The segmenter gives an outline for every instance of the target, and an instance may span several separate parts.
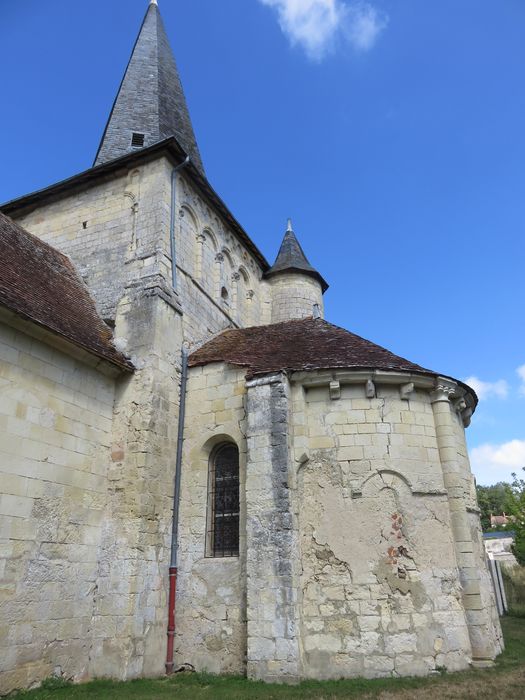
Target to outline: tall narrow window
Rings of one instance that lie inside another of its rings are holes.
[[[215,557],[233,557],[239,555],[239,455],[237,447],[230,443],[225,443],[216,448],[212,454],[210,461],[208,493],[208,556]]]

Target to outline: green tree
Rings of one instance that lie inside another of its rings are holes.
[[[478,485],[476,488],[479,507],[481,512],[481,522],[483,531],[487,531],[491,527],[490,522],[490,514],[499,515],[510,512],[511,506],[513,500],[512,491],[512,486],[505,482],[499,482],[490,486],[482,486]]]
[[[513,481],[511,485],[511,501],[509,510],[513,517],[512,529],[515,531],[515,541],[512,549],[517,560],[520,565],[525,566],[525,479],[519,478],[517,474],[513,473]],[[525,466],[523,470],[525,473]]]

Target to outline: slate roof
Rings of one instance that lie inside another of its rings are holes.
[[[328,289],[328,285],[324,279],[316,269],[309,263],[299,242],[295,234],[292,229],[291,221],[285,234],[277,257],[274,263],[265,274],[267,278],[283,272],[298,271],[315,278],[320,282],[323,293]]]
[[[94,165],[99,165],[137,150],[131,143],[132,133],[145,134],[144,146],[148,147],[173,135],[188,154],[199,171],[205,174],[177,67],[158,6],[152,2],[148,8],[117,95],[96,156]]]
[[[133,370],[132,362],[113,347],[111,331],[99,316],[85,284],[68,258],[0,213],[0,304],[25,319],[45,328],[93,354],[129,371]]]
[[[284,370],[294,371],[337,368],[360,369],[374,369],[409,372],[437,376],[434,372],[396,355],[376,344],[322,319],[310,318],[295,320],[264,326],[227,330],[201,347],[190,355],[189,365],[193,367],[219,361],[247,367],[249,377]]]

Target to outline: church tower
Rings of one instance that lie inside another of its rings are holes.
[[[32,686],[55,673],[74,680],[160,676],[187,662],[200,671],[241,674],[266,681],[416,675],[490,664],[501,649],[501,633],[482,543],[474,480],[470,469],[464,431],[477,404],[475,392],[461,381],[425,368],[324,320],[323,296],[328,284],[307,259],[290,222],[272,267],[210,184],[202,164],[180,80],[156,1],[151,0],[108,120],[93,167],[66,180],[3,205],[0,220],[0,355],[3,359],[0,398],[0,443],[8,452],[9,473],[0,460],[1,519],[0,551],[7,552],[0,625],[10,636],[0,635],[0,693]]]
[[[204,171],[176,63],[170,45],[156,0],[151,0],[114,103],[93,165],[99,165],[141,148],[147,147],[174,136],[202,174]]]
[[[292,223],[289,218],[288,226],[275,262],[265,274],[265,278],[270,280],[272,307],[271,322],[274,323],[313,316],[319,318],[324,317],[323,304],[323,294],[328,289],[328,285],[321,275],[308,261],[292,228]]]

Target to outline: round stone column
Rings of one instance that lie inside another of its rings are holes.
[[[481,593],[481,573],[479,569],[479,562],[475,556],[472,532],[467,507],[469,492],[470,474],[466,473],[458,458],[458,445],[453,421],[457,420],[451,401],[457,391],[457,385],[450,380],[439,378],[435,390],[431,393],[431,397],[437,440],[445,487],[448,493],[448,500],[457,562],[462,590],[462,597],[472,650],[473,665],[484,665],[493,661],[496,654],[493,636],[489,631],[492,626],[489,612],[483,604]]]

